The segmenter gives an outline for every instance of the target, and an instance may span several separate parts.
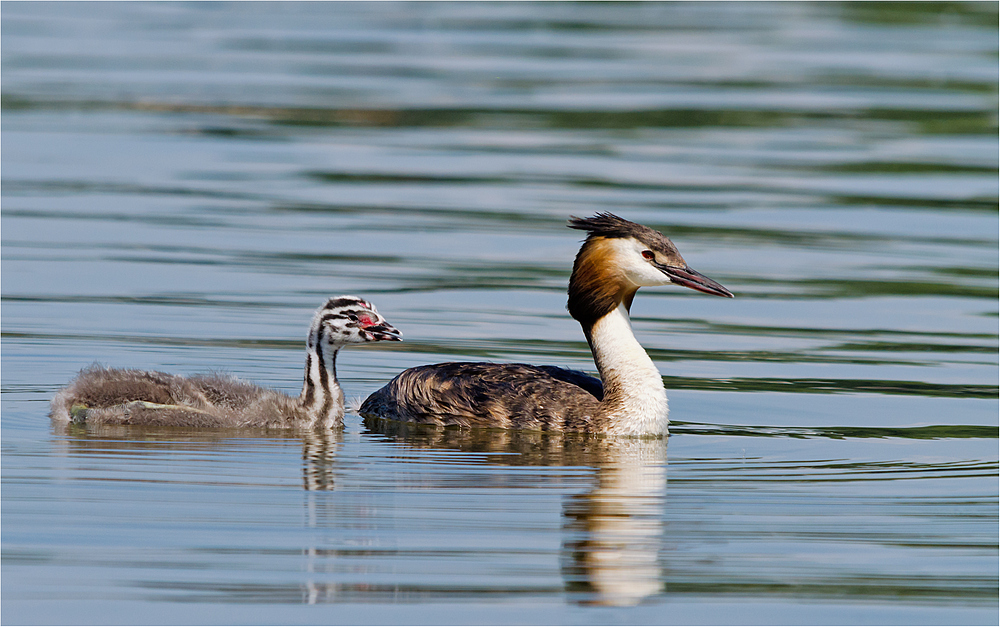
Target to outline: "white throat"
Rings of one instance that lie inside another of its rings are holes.
[[[597,321],[589,331],[589,338],[594,358],[604,383],[605,397],[602,405],[610,421],[607,432],[622,435],[666,435],[668,423],[668,403],[661,376],[654,364],[633,334],[627,309],[623,303]]]

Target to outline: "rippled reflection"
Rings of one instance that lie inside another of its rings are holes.
[[[334,470],[337,452],[343,437],[342,430],[323,430],[307,431],[301,434],[303,445],[303,486],[306,491],[328,491],[336,489],[336,474]]]
[[[453,449],[467,452],[488,453],[489,462],[510,465],[571,466],[586,469],[590,487],[580,493],[565,497],[563,504],[561,567],[567,593],[574,601],[585,604],[624,606],[636,604],[662,590],[660,557],[667,483],[667,438],[620,438],[579,434],[491,429],[451,429],[366,418],[365,423],[373,432],[385,434],[410,446],[426,449]]]
[[[667,471],[666,440],[609,440],[602,443],[600,458],[594,466],[595,487],[587,493],[566,497],[564,508],[563,572],[569,592],[584,591],[583,602],[604,605],[631,605],[659,592],[664,587],[660,563],[664,529],[663,510],[665,506]]]

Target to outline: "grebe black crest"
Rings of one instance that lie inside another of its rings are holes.
[[[591,348],[601,379],[553,366],[455,362],[409,368],[366,399],[359,410],[363,414],[386,419],[428,424],[590,432],[624,435],[666,435],[668,422],[667,396],[659,372],[632,333],[628,312],[639,287],[676,284],[713,295],[732,298],[733,294],[717,282],[689,268],[673,243],[658,231],[606,212],[587,218],[571,218],[569,228],[587,231],[586,239],[576,257],[568,289],[568,311],[581,325]]]
[[[52,420],[100,425],[136,425],[202,427],[329,428],[341,425],[344,412],[344,395],[336,376],[335,364],[337,352],[346,345],[400,340],[400,333],[380,315],[372,304],[355,296],[339,296],[330,299],[315,312],[308,334],[305,373],[301,395],[296,398],[228,376],[215,374],[185,377],[152,371],[106,368],[96,365],[84,369],[69,385],[58,392],[51,402]]]

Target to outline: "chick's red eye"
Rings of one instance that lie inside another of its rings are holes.
[[[641,254],[645,259],[650,261],[654,260],[655,256],[655,255],[652,251],[648,250],[644,250]]]

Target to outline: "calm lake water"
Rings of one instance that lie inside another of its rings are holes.
[[[7,623],[998,623],[998,19],[996,3],[964,4],[70,4],[2,3],[2,622]],[[581,233],[565,228],[566,218],[608,210],[664,231],[694,267],[733,290],[736,300],[712,298],[679,288],[643,289],[632,306],[636,333],[664,375],[672,409],[670,442],[550,436],[518,432],[410,430],[348,414],[343,433],[208,432],[162,429],[58,427],[47,419],[49,398],[82,367],[97,362],[189,374],[218,369],[294,393],[300,384],[306,326],[324,297],[348,292],[368,297],[404,334],[405,342],[348,349],[338,362],[348,398],[363,398],[405,367],[444,360],[526,361],[595,370],[582,332],[565,311],[565,287]]]

